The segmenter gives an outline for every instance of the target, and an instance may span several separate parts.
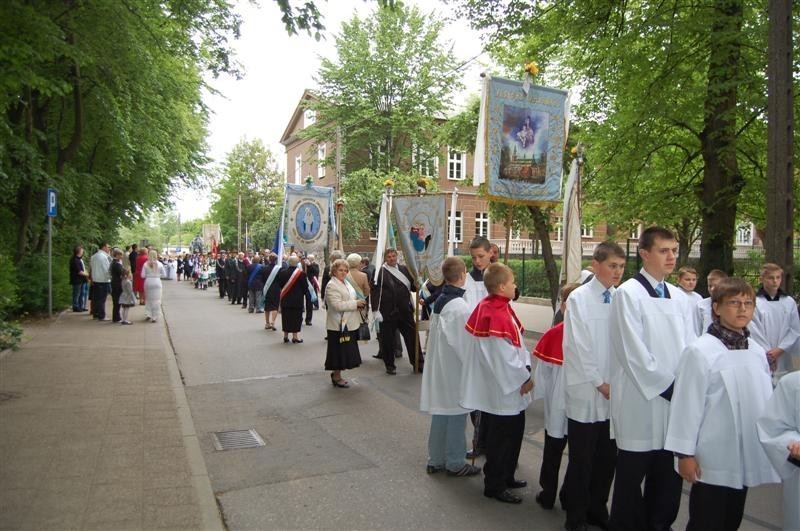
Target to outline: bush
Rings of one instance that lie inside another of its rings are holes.
[[[25,313],[37,313],[46,312],[48,307],[48,281],[47,258],[46,254],[28,255],[18,267],[17,277],[19,300],[18,311]],[[71,304],[71,288],[69,281],[68,257],[53,255],[53,304],[54,310],[64,308]]]
[[[19,304],[18,289],[16,277],[16,269],[11,259],[4,255],[0,254],[0,350],[4,350],[10,348],[15,350],[18,345],[22,334],[22,330],[18,323],[9,321],[6,319],[18,310]]]

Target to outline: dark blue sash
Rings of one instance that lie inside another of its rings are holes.
[[[641,283],[651,297],[656,298],[661,298],[655,290],[649,281],[639,272],[633,278]],[[669,299],[671,298],[666,283],[664,283],[664,298]]]

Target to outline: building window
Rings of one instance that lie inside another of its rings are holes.
[[[641,225],[637,225],[634,230],[631,231],[629,238],[632,239],[636,240],[640,239],[642,226]]]
[[[741,246],[753,246],[753,223],[744,223],[737,226],[736,239],[736,245]]]
[[[301,184],[302,176],[302,156],[296,156],[295,161],[294,184]]]
[[[438,178],[438,158],[434,153],[430,153],[415,145],[412,151],[412,167],[417,170],[420,175],[433,178]]]
[[[459,243],[462,242],[462,235],[463,237],[462,228],[462,212],[456,210],[454,220],[455,218],[455,242]],[[448,211],[448,239],[450,233],[451,211]]]
[[[466,153],[450,149],[448,149],[448,180],[461,180],[465,178],[466,158]]]
[[[581,226],[581,237],[584,238],[591,238],[594,236],[593,231],[593,225],[583,224]]]
[[[490,225],[489,216],[488,212],[477,212],[475,216],[475,236],[481,236],[489,238],[489,229]]]
[[[304,129],[314,124],[316,120],[316,114],[315,110],[311,109],[306,109],[304,113]]]
[[[560,242],[564,241],[563,240],[563,226],[562,222],[558,221],[560,222],[555,223],[554,227],[555,235],[555,241]]]
[[[325,166],[326,150],[326,146],[323,144],[318,146],[318,151],[317,155],[318,159],[318,167],[317,165],[318,177],[319,179],[323,179],[325,176]]]

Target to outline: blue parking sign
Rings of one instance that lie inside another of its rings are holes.
[[[50,217],[57,217],[57,191],[52,188],[48,188],[47,193],[47,204],[46,202],[47,216]]]

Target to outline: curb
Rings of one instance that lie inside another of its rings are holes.
[[[192,482],[197,495],[200,512],[202,529],[210,531],[224,531],[225,529],[207,470],[194,425],[177,362],[175,352],[169,334],[169,328],[162,310],[165,335],[163,340],[168,372],[170,376],[172,390],[175,396],[182,435],[192,478]]]

